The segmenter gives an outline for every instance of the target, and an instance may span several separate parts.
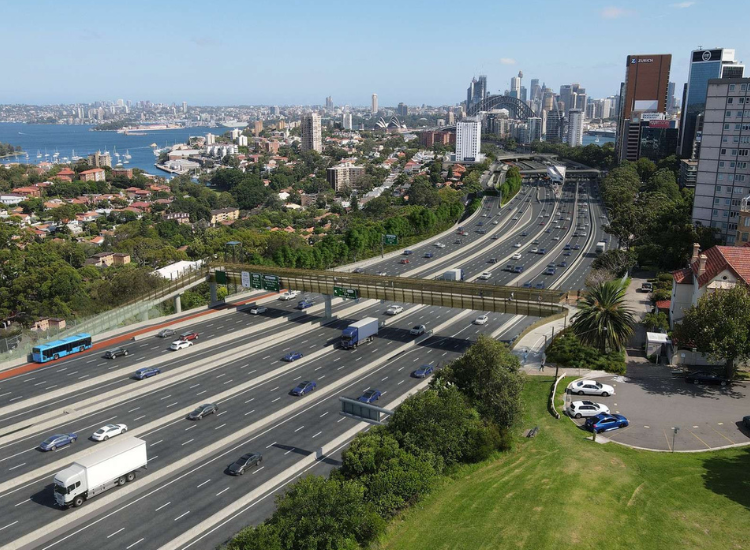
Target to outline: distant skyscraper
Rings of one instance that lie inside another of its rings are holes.
[[[332,96],[328,96],[326,99],[325,104],[326,109],[331,110],[329,109],[333,109],[333,105]]]
[[[542,137],[542,118],[538,117],[532,117],[527,119],[528,129],[528,140],[530,144],[537,141],[541,141]]]
[[[187,113],[187,103],[188,102],[184,101],[182,103],[182,111],[183,113]]]
[[[371,106],[371,113],[374,114],[378,113],[378,97],[376,93],[372,93]]]
[[[690,158],[693,150],[693,143],[696,138],[696,118],[705,108],[708,80],[718,78],[743,78],[744,66],[734,60],[735,50],[718,48],[713,50],[694,50],[691,54],[691,59],[687,84],[684,93],[684,100],[682,107],[678,153],[684,158]]]
[[[637,160],[640,143],[640,123],[630,125],[631,117],[636,114],[639,120],[643,113],[665,113],[666,109],[671,60],[671,54],[661,54],[659,55],[628,55],[626,59],[626,70],[625,79],[621,87],[621,95],[617,130],[618,134],[616,147],[619,160]]]
[[[675,86],[675,82],[669,82],[668,87],[667,112],[671,112],[676,109]]]
[[[569,112],[568,126],[567,131],[567,143],[571,146],[578,146],[582,145],[583,127],[583,123],[584,113],[579,109],[571,109]]]
[[[526,87],[522,86],[520,88],[520,92],[519,99],[524,102],[526,102],[528,98],[527,95],[527,91]]]
[[[467,90],[467,95],[466,106],[467,112],[473,104],[475,95],[475,88],[477,84],[477,79],[473,77]]]
[[[342,125],[343,129],[347,130],[351,130],[353,129],[352,124],[352,114],[350,113],[344,113],[342,116]]]
[[[539,79],[530,79],[530,94],[529,98],[533,101],[541,101],[541,88],[539,85]]]
[[[563,103],[565,112],[566,112],[572,107],[571,103],[572,93],[572,85],[561,85],[559,93],[559,101]]]
[[[467,89],[467,96],[466,107],[467,111],[474,105],[479,103],[487,96],[487,79],[486,75],[480,75],[478,79],[474,77],[470,83],[469,87]]]
[[[302,132],[301,149],[304,151],[313,150],[322,153],[321,117],[316,113],[312,113],[303,116],[301,124],[301,134]]]
[[[398,116],[402,117],[403,118],[407,116],[408,116],[408,106],[402,102],[398,104],[397,111]]]
[[[511,78],[510,92],[509,95],[515,98],[520,99],[521,93],[522,79],[523,75],[521,71],[519,71],[518,76]]]
[[[274,116],[279,116],[280,112],[280,108],[277,106],[273,106],[271,109],[271,114]]]
[[[565,124],[564,111],[560,109],[552,109],[547,112],[547,116],[545,140],[551,143],[561,143],[565,134]]]
[[[456,124],[456,162],[474,162],[479,161],[480,157],[481,143],[481,121],[471,119],[470,120],[460,121]]]

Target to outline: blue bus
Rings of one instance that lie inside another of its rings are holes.
[[[42,363],[64,357],[68,355],[86,350],[92,348],[92,339],[90,334],[85,333],[81,333],[66,338],[50,342],[33,348],[32,351],[32,358],[34,362]]]

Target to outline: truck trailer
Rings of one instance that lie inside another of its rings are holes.
[[[378,335],[379,322],[377,318],[365,318],[350,325],[342,331],[341,340],[341,347],[345,349],[357,348],[360,343],[373,341],[374,336]]]
[[[63,508],[70,506],[78,507],[88,499],[113,487],[122,485],[135,479],[137,470],[147,467],[147,450],[145,441],[135,437],[127,437],[108,445],[104,448],[83,457],[55,475],[53,489],[56,503]]]
[[[463,270],[459,268],[454,268],[456,269],[451,269],[446,271],[443,275],[443,280],[456,281],[464,281],[464,275]]]

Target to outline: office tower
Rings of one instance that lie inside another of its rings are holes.
[[[274,116],[279,116],[280,114],[280,108],[277,106],[273,106],[271,109],[271,114]]]
[[[580,110],[584,113],[588,102],[588,97],[585,88],[580,88],[577,84],[573,84],[574,88],[575,100],[573,108]]]
[[[117,106],[119,107],[123,107],[124,105],[124,99],[118,99],[116,102]]]
[[[530,94],[529,99],[533,101],[541,100],[541,88],[539,85],[539,79],[531,79],[530,84]]]
[[[454,125],[456,120],[455,119],[455,114],[453,111],[449,111],[448,114],[448,125]]]
[[[545,89],[542,96],[542,109],[546,111],[550,111],[554,109],[555,103],[555,95],[553,91],[549,89]]]
[[[510,91],[508,95],[515,98],[520,99],[521,92],[521,88],[523,75],[521,71],[519,71],[518,76],[511,78],[511,84]]]
[[[477,85],[477,80],[473,77],[467,90],[467,94],[466,107],[467,111],[470,109],[474,102],[475,93],[475,89]]]
[[[571,107],[572,85],[561,85],[559,93],[559,101],[563,103],[564,107],[563,107],[565,114]]]
[[[637,160],[640,134],[639,123],[643,113],[666,113],[666,108],[671,59],[671,54],[661,54],[659,55],[628,55],[626,59],[626,70],[625,79],[621,86],[621,96],[617,129],[618,133],[616,148],[619,160]],[[632,118],[636,124],[630,124]]]
[[[487,95],[487,75],[480,75],[474,88],[474,102],[477,103],[481,102]]]
[[[479,161],[480,157],[481,143],[481,123],[479,120],[472,119],[461,121],[456,124],[456,162],[472,162]]]
[[[302,151],[314,150],[321,154],[322,150],[321,119],[317,113],[312,113],[303,116],[301,123],[301,131],[302,135],[301,146]],[[374,100],[376,103],[376,97],[374,94]]]
[[[342,128],[346,130],[351,130],[353,129],[352,124],[352,114],[350,113],[344,113],[342,116]]]
[[[595,100],[590,102],[586,105],[585,116],[586,119],[593,119],[601,117],[602,107],[603,100]]]
[[[582,145],[583,129],[583,123],[584,113],[579,109],[571,109],[569,112],[568,126],[567,131],[567,143],[571,146],[578,146]]]
[[[676,109],[675,86],[675,82],[669,82],[668,89],[667,112],[672,113]]]
[[[187,113],[187,103],[188,102],[184,101],[182,103],[182,111],[183,113]]]
[[[527,91],[526,87],[522,86],[520,88],[520,92],[519,99],[525,103],[528,99],[527,95]]]
[[[542,122],[543,122],[541,117],[532,117],[527,120],[527,124],[528,128],[527,135],[528,142],[531,143],[541,141],[542,137]]]
[[[743,125],[743,115],[749,112],[743,109],[750,86],[750,78],[717,78],[708,80],[703,120],[702,138],[696,179],[692,218],[694,223],[713,228],[727,244],[735,244],[741,201],[750,191],[750,137],[745,135],[750,128],[746,117]]]
[[[561,109],[548,110],[547,115],[546,128],[545,141],[552,143],[561,143],[565,134],[565,122],[564,111]]]
[[[690,158],[693,148],[693,143],[696,137],[696,118],[705,107],[707,86],[709,79],[724,78],[743,78],[744,66],[734,60],[735,50],[719,48],[712,50],[694,50],[691,54],[691,59],[687,84],[684,89],[680,127],[679,147],[678,152],[683,158]]]
[[[402,102],[398,104],[397,111],[398,116],[404,118],[409,115],[408,114],[408,106]]]
[[[372,93],[371,106],[371,113],[374,114],[378,113],[378,97],[376,93]]]

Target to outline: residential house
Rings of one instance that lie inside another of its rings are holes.
[[[0,197],[0,203],[11,206],[16,205],[25,200],[27,200],[25,196],[18,194],[2,194]]]
[[[105,181],[106,171],[102,168],[94,168],[89,170],[83,171],[79,175],[80,181],[94,181],[98,182],[101,181]]]
[[[133,178],[133,168],[113,168],[111,171],[113,177],[126,177],[128,180]]]
[[[76,174],[72,169],[66,167],[66,168],[61,169],[55,176],[52,177],[63,178],[69,178],[68,182],[69,181],[71,181],[75,178]]]
[[[228,207],[226,208],[218,209],[210,211],[211,217],[211,224],[215,225],[219,223],[223,223],[229,221],[236,221],[239,217],[239,209],[235,207]]]
[[[27,187],[19,187],[12,190],[14,195],[22,195],[26,198],[40,198],[42,194],[42,189],[38,187],[32,186]]]
[[[93,265],[99,267],[108,267],[114,265],[125,265],[130,263],[130,256],[124,253],[102,252],[103,253],[98,253],[89,258],[85,262],[86,265]]]
[[[190,217],[188,213],[182,212],[165,212],[161,215],[165,221],[175,221],[179,224],[190,224]]]

